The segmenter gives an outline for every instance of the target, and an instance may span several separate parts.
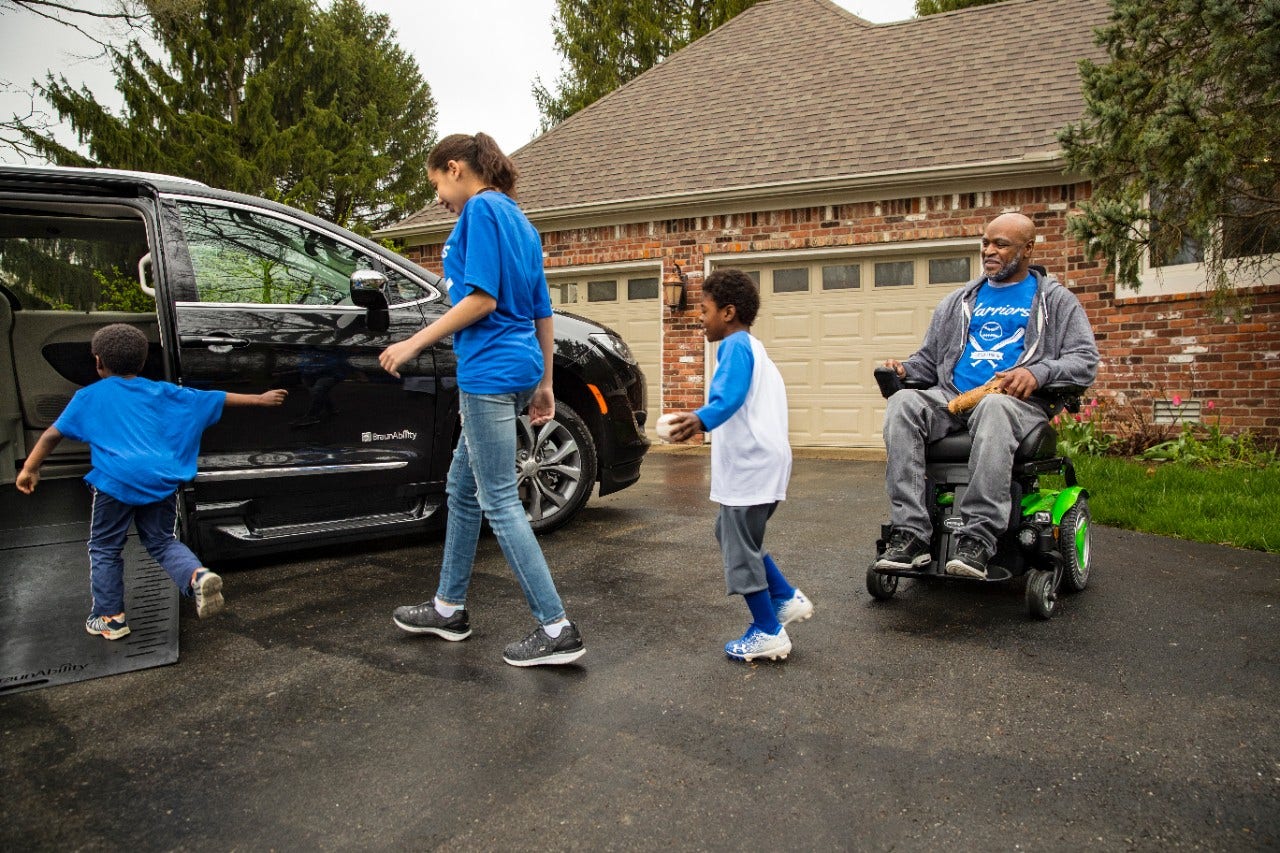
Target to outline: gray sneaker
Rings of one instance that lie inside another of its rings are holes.
[[[219,575],[205,568],[199,568],[196,573],[192,582],[191,589],[192,595],[195,601],[198,618],[204,618],[215,615],[223,610],[225,603],[222,593],[222,580]]]
[[[471,634],[468,612],[465,608],[458,608],[451,617],[441,616],[435,607],[434,599],[417,605],[397,607],[393,613],[393,621],[398,627],[407,632],[418,634],[432,634],[450,641],[458,641],[466,639]]]
[[[571,621],[561,632],[558,638],[551,638],[541,625],[521,640],[510,644],[504,649],[503,660],[510,665],[523,667],[539,665],[567,664],[577,660],[586,652],[579,631]]]

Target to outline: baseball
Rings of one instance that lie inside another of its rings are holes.
[[[655,430],[660,440],[667,442],[671,442],[671,428],[672,424],[677,417],[676,413],[667,413],[658,418],[655,425]]]

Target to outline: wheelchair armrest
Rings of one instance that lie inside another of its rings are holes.
[[[1088,387],[1063,383],[1052,383],[1035,390],[1031,396],[1042,399],[1054,412],[1064,409],[1075,414],[1081,408],[1081,397]]]
[[[922,380],[900,377],[894,369],[882,366],[873,369],[873,375],[883,397],[887,399],[901,389],[925,389],[931,387],[929,383]]]

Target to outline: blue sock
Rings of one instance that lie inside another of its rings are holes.
[[[792,598],[796,589],[789,583],[776,564],[771,555],[765,554],[763,558],[768,586],[768,592],[775,605],[784,603]]]
[[[757,592],[743,595],[752,614],[754,626],[769,634],[777,634],[782,628],[777,619],[772,600],[768,588]]]

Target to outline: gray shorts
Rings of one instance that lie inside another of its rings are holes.
[[[763,539],[767,522],[777,508],[777,502],[767,504],[744,506],[721,506],[715,525],[715,535],[723,554],[727,594],[744,595],[761,591],[768,587],[764,562]]]

